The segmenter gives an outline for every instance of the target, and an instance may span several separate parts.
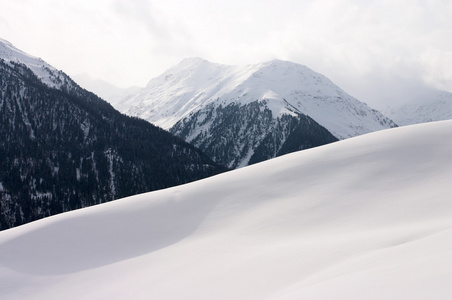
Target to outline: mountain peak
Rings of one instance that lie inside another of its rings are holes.
[[[304,65],[288,61],[276,59],[268,61],[255,65],[257,70],[264,73],[272,74],[276,78],[282,79],[286,77],[291,77],[295,76],[300,77],[300,76],[304,78],[303,80],[305,81],[309,78],[316,78],[316,81],[319,77],[325,80],[328,79],[324,76],[305,66]]]
[[[295,66],[297,65],[302,66],[301,64],[298,64],[290,61],[278,59],[274,59],[267,61],[262,63],[262,64],[276,66],[280,67]]]
[[[200,57],[187,57],[189,58],[185,58],[179,63],[181,64],[188,65],[192,64],[196,64],[211,63],[205,59],[204,59]]]
[[[199,58],[191,58],[183,61],[160,76],[151,80],[142,92],[128,99],[123,113],[145,119],[167,130],[204,150],[213,158],[232,168],[239,167],[289,151],[294,151],[321,144],[395,126],[393,122],[361,102],[350,96],[324,76],[302,65],[287,61],[275,60],[243,66],[230,66],[212,63]],[[321,141],[309,138],[321,136]],[[227,151],[224,147],[232,147]]]
[[[190,114],[211,103],[226,105],[230,103],[238,103],[245,105],[254,101],[270,100],[269,106],[274,118],[290,111],[294,111],[308,115],[318,122],[323,123],[328,130],[340,139],[346,138],[389,127],[391,122],[380,115],[372,117],[373,112],[367,105],[350,96],[324,76],[300,64],[276,59],[261,63],[244,66],[230,66],[212,63],[200,58],[188,58],[156,78],[152,79],[141,93],[132,98],[128,99],[128,108],[124,112],[130,115],[138,116],[166,129],[170,128],[177,122]]]
[[[211,62],[205,59],[198,57],[189,57],[191,58],[186,58],[176,65],[165,72],[166,73],[170,72],[174,73],[175,72],[179,72],[183,70],[188,70],[191,72],[198,69],[202,69],[202,72],[210,72],[207,70],[210,70],[220,68],[228,67],[228,66],[216,63]]]

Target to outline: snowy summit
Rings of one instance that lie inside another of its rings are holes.
[[[124,113],[145,119],[168,130],[177,136],[198,147],[218,162],[233,168],[243,166],[290,152],[284,149],[300,150],[334,141],[396,126],[391,120],[346,93],[324,76],[304,66],[287,61],[275,60],[247,66],[229,66],[212,63],[199,58],[191,58],[184,60],[158,77],[151,80],[139,94],[126,100],[121,106]],[[322,136],[321,140],[314,141],[306,136]],[[221,149],[217,149],[217,145],[221,145]]]
[[[272,112],[272,116],[276,118],[284,114],[290,114],[295,111],[309,116],[326,128],[338,138],[341,139],[391,127],[392,123],[381,114],[347,94],[324,76],[302,65],[286,61],[274,60],[244,67],[215,64],[199,58],[191,58],[184,60],[158,77],[151,80],[143,91],[134,97],[128,99],[126,113],[146,119],[153,123],[166,129],[170,128],[178,121],[189,116],[193,112],[201,109],[211,103],[226,105],[230,103],[239,103],[243,105],[255,101],[265,101]]]

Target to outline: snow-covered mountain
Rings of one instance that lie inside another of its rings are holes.
[[[326,137],[318,142],[322,144],[396,126],[391,120],[347,94],[324,76],[304,66],[286,61],[275,60],[243,67],[215,64],[199,58],[192,58],[184,60],[158,77],[151,80],[145,88],[137,95],[128,99],[124,105],[126,114],[140,117],[166,129],[200,148],[218,161],[231,167],[243,166],[263,159],[252,158],[254,154],[265,159],[277,156],[289,138],[294,150],[304,149],[317,144],[311,140],[299,137],[310,135],[318,136],[303,124],[311,124],[316,132],[325,131],[321,135]],[[263,147],[264,154],[254,152]]]
[[[433,91],[430,95],[425,97],[424,101],[420,102],[418,101],[393,108],[389,108],[385,110],[385,114],[392,119],[399,125],[408,125],[428,122],[452,119],[452,93],[445,91]]]
[[[0,298],[5,300],[26,299],[331,299],[451,299],[452,257],[452,207],[450,180],[452,176],[452,120],[391,129],[369,134],[289,155],[185,185],[132,197],[44,219],[0,233]]]
[[[26,65],[35,75],[42,82],[48,86],[52,88],[63,90],[70,90],[76,87],[71,79],[63,72],[55,68],[44,61],[40,58],[33,56],[22,51],[18,49],[9,42],[0,38],[0,59],[2,59],[6,62],[11,62],[20,63]]]

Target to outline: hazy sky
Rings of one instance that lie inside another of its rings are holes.
[[[187,57],[198,56],[214,62],[226,64],[249,64],[276,58],[303,64],[327,76],[346,91],[360,100],[377,107],[390,102],[422,97],[430,87],[452,92],[452,0],[367,0],[280,0],[276,1],[256,0],[200,0],[194,1],[170,0],[0,0],[0,37],[9,41],[21,50],[42,58],[49,63],[71,75],[86,73],[94,79],[102,79],[121,87],[136,85],[144,86],[149,80]]]

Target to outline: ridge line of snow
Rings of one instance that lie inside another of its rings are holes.
[[[266,101],[268,107],[272,112],[274,119],[282,114],[292,114],[286,103],[299,112],[308,115],[338,138],[342,139],[365,133],[395,126],[393,122],[385,117],[379,112],[349,95],[323,75],[312,70],[305,66],[287,61],[275,60],[244,66],[229,66],[212,63],[201,59],[186,59],[157,77],[150,80],[146,87],[138,94],[125,100],[123,113],[145,119],[165,129],[169,129],[178,121],[187,117],[193,112],[201,110],[207,105],[212,103],[225,106],[231,103],[245,104],[256,101]]]

